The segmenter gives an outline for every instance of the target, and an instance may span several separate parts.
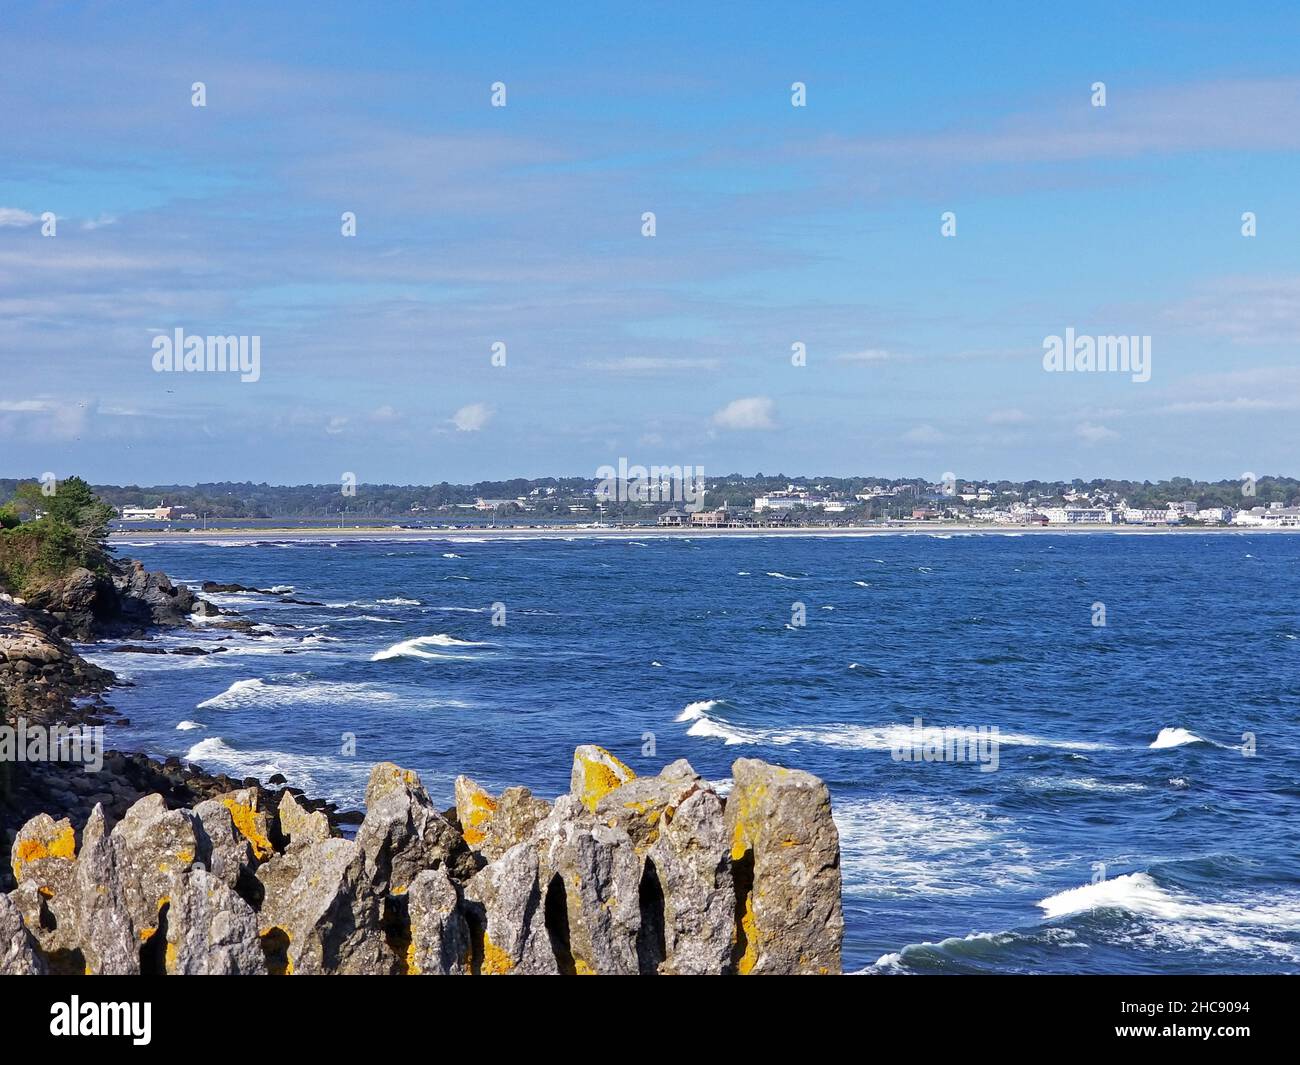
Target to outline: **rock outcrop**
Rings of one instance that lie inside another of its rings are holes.
[[[186,809],[173,809],[157,793],[138,799],[112,828],[97,804],[79,835],[71,821],[39,814],[19,830],[9,858],[17,889],[0,897],[0,973],[544,975],[839,973],[842,933],[838,839],[825,784],[809,774],[743,758],[733,765],[734,790],[726,798],[682,760],[643,778],[602,748],[584,745],[575,752],[571,791],[549,803],[518,787],[494,796],[464,777],[456,781],[456,810],[439,813],[416,774],[387,762],[374,766],[367,790],[367,811],[354,839],[340,837],[330,820],[285,791],[275,803],[258,788],[236,788]]]

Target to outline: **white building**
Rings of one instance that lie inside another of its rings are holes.
[[[1113,522],[1113,516],[1110,508],[1094,507],[1048,507],[1040,512],[1047,517],[1049,524],[1109,524]]]

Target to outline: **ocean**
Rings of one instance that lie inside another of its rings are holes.
[[[1178,533],[1169,535],[908,535],[859,537],[555,538],[243,543],[132,541],[118,550],[191,585],[207,580],[279,589],[308,606],[250,593],[207,596],[274,632],[254,637],[207,626],[156,636],[159,645],[227,648],[207,657],[112,653],[98,644],[81,650],[134,684],[109,695],[131,724],[111,729],[112,746],[180,757],[234,776],[282,774],[309,793],[359,807],[371,764],[386,759],[417,770],[436,801],[451,806],[453,779],[462,772],[492,790],[520,783],[549,798],[567,789],[573,747],[598,742],[643,774],[681,757],[725,788],[733,759],[751,756],[814,772],[829,784],[843,850],[846,973],[1274,973],[1300,968],[1300,536]],[[910,750],[917,718],[925,727],[998,731],[994,762],[896,758],[900,744]]]

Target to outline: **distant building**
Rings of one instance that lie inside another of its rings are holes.
[[[1099,507],[1053,507],[1044,509],[1042,513],[1047,519],[1049,524],[1110,524],[1113,520],[1112,512],[1109,508]]]
[[[682,526],[690,524],[690,515],[686,512],[673,508],[659,515],[657,521],[658,526]]]
[[[170,521],[176,516],[180,508],[165,506],[154,508],[124,506],[120,511],[120,517],[122,521]]]
[[[932,520],[940,517],[940,512],[932,508],[922,507],[913,508],[911,515],[913,520]]]

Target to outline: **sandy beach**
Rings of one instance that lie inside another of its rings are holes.
[[[885,536],[919,536],[923,537],[1061,535],[1167,536],[1298,533],[1300,529],[1239,526],[1166,526],[1110,525],[1004,526],[970,523],[917,523],[861,526],[763,528],[694,528],[643,526],[501,526],[477,528],[443,528],[411,529],[388,526],[354,527],[284,527],[189,530],[114,530],[108,540],[125,544],[152,541],[204,543],[387,540],[395,542],[555,539],[727,538],[731,537],[762,538],[863,538]]]

